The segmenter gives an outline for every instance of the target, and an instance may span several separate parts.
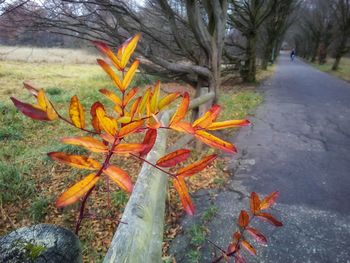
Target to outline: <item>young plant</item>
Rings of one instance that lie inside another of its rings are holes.
[[[185,182],[185,178],[201,171],[214,161],[217,155],[213,154],[179,169],[173,173],[168,170],[189,158],[191,151],[187,149],[179,149],[162,157],[155,163],[151,163],[143,157],[148,154],[155,144],[158,129],[169,129],[183,133],[190,134],[207,145],[231,153],[237,152],[234,145],[215,136],[208,132],[228,128],[244,126],[249,124],[249,120],[232,120],[220,122],[215,122],[220,112],[220,106],[215,105],[201,117],[191,123],[184,120],[189,108],[190,98],[188,93],[181,94],[177,92],[161,97],[160,81],[137,97],[140,88],[130,86],[139,66],[139,60],[134,60],[128,68],[127,66],[140,38],[139,33],[123,43],[116,54],[105,44],[97,41],[92,43],[108,58],[108,63],[102,59],[97,59],[98,63],[115,84],[117,92],[106,89],[100,89],[101,93],[114,103],[113,109],[109,110],[100,102],[95,102],[90,108],[90,126],[86,123],[87,115],[85,110],[77,96],[72,96],[68,111],[69,118],[64,117],[47,97],[43,89],[37,89],[25,82],[24,86],[36,99],[36,104],[30,104],[22,102],[12,97],[13,104],[25,115],[35,120],[48,121],[61,120],[87,134],[86,136],[64,138],[60,141],[66,144],[84,147],[90,152],[98,154],[99,158],[61,152],[48,152],[49,157],[57,161],[78,168],[92,171],[85,178],[71,186],[56,199],[56,208],[62,208],[81,200],[79,215],[76,226],[76,232],[78,234],[82,220],[89,216],[85,211],[86,203],[90,195],[96,188],[96,184],[104,178],[108,189],[110,179],[127,193],[131,193],[133,189],[133,183],[127,172],[111,163],[111,158],[115,155],[128,155],[140,161],[145,162],[167,174],[171,178],[185,210],[190,215],[194,214],[195,210]],[[157,116],[182,95],[182,100],[168,124],[160,123]],[[138,133],[145,134],[142,142],[138,141],[130,142],[132,135]]]
[[[229,263],[230,258],[233,257],[236,263],[242,263],[246,262],[243,256],[240,252],[242,248],[243,248],[252,255],[256,256],[257,252],[256,249],[247,241],[246,234],[248,234],[259,243],[266,245],[267,241],[266,237],[257,229],[251,226],[252,221],[256,218],[266,221],[276,227],[280,227],[284,225],[272,215],[262,211],[269,209],[276,201],[280,193],[276,191],[269,194],[262,200],[260,200],[259,196],[254,192],[251,193],[250,200],[250,212],[243,210],[241,211],[237,221],[238,229],[237,231],[233,233],[231,242],[226,250],[222,249],[213,243],[214,242],[208,241],[221,251],[221,255],[212,262],[216,263],[224,260]]]

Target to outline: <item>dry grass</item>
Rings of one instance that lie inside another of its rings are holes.
[[[60,48],[42,48],[32,47],[10,46],[0,46],[0,60],[13,61],[17,61],[35,63],[51,63],[74,64],[94,64],[96,61],[96,54],[92,53],[87,50],[72,49]]]

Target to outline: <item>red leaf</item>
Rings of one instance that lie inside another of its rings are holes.
[[[103,174],[104,173],[111,179],[121,188],[125,191],[131,193],[133,189],[133,185],[131,180],[127,173],[123,170],[118,167],[111,165],[110,165],[105,169],[103,170]]]
[[[37,97],[39,90],[33,87],[33,86],[26,82],[23,83],[25,89],[27,89],[33,96]]]
[[[243,256],[237,251],[235,254],[234,259],[235,257],[235,263],[246,263],[246,262]]]
[[[50,120],[48,117],[46,112],[33,106],[30,104],[21,102],[13,97],[11,97],[12,102],[13,102],[17,109],[23,113],[24,115],[33,119],[40,120],[48,121]]]
[[[279,193],[280,192],[276,191],[271,193],[263,199],[260,204],[260,209],[263,210],[270,208],[276,201],[277,197],[278,199]]]
[[[173,180],[173,184],[175,188],[179,195],[180,199],[181,202],[184,209],[188,215],[194,215],[195,211],[195,208],[192,201],[187,188],[183,177],[178,177]]]
[[[264,220],[277,227],[279,227],[283,226],[283,223],[279,221],[270,214],[266,213],[258,213],[256,216]]]
[[[242,240],[241,243],[242,246],[252,255],[256,256],[256,249],[247,241],[246,240]]]
[[[265,236],[259,231],[256,229],[251,227],[247,227],[246,230],[254,239],[263,244],[267,244],[267,240]]]
[[[159,159],[156,164],[157,165],[161,167],[170,167],[174,166],[179,163],[185,161],[189,156],[191,151],[187,149],[180,149],[175,151],[174,151]]]
[[[157,130],[153,129],[148,129],[145,135],[144,139],[142,143],[143,144],[146,146],[144,150],[141,153],[140,151],[140,156],[144,156],[148,154],[151,150],[153,147],[157,137]]]
[[[260,212],[260,200],[258,195],[254,192],[252,192],[250,198],[250,206],[251,212],[254,214],[258,214],[256,213]]]
[[[177,176],[185,177],[186,176],[190,176],[201,171],[206,168],[209,164],[215,160],[217,156],[216,154],[212,154],[214,155],[207,156],[200,160],[181,169],[177,172]]]
[[[249,223],[249,215],[247,211],[243,210],[240,213],[238,220],[238,225],[243,228],[247,227]]]

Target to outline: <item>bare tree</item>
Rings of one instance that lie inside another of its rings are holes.
[[[350,0],[336,0],[332,2],[332,6],[334,11],[334,15],[336,23],[336,39],[337,41],[335,53],[335,61],[332,67],[332,70],[338,70],[341,58],[350,51],[350,45],[349,41],[350,37]]]

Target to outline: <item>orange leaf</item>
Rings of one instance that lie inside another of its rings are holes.
[[[141,120],[139,121],[135,121],[121,128],[118,134],[118,137],[123,137],[131,133],[133,133],[143,126],[144,122],[145,121]]]
[[[247,227],[249,223],[249,215],[247,211],[243,210],[240,213],[238,220],[238,225],[243,228]]]
[[[104,169],[103,172],[104,173],[117,184],[120,188],[129,193],[131,193],[133,188],[133,185],[131,180],[127,173],[123,170],[118,167],[117,167],[110,165],[106,168],[108,169]]]
[[[85,118],[83,106],[81,104],[77,96],[76,95],[72,97],[71,100],[69,111],[69,115],[72,122],[76,127],[80,128],[84,128],[85,126]]]
[[[117,128],[117,124],[116,120],[107,116],[106,115],[104,108],[100,107],[99,106],[96,110],[96,114],[100,125],[104,131],[112,136],[113,136],[116,134]]]
[[[152,113],[151,116],[151,118],[148,118],[147,121],[147,127],[153,129],[157,129],[162,126],[161,125],[161,124],[156,115]]]
[[[61,139],[62,142],[68,144],[82,146],[93,152],[99,153],[103,153],[108,152],[108,149],[106,145],[105,145],[101,142],[91,137],[67,137],[69,138],[65,138]]]
[[[117,58],[108,46],[108,45],[102,42],[98,41],[92,41],[93,44],[112,61],[113,64],[118,70],[122,70],[119,59]]]
[[[50,101],[47,98],[43,90],[41,88],[38,92],[37,96],[37,100],[39,105],[46,113],[49,120],[54,120],[58,118],[58,116],[54,109],[53,108]]]
[[[116,139],[112,136],[108,134],[100,134],[100,137],[105,141],[112,144],[116,142]]]
[[[278,199],[279,193],[280,192],[276,191],[271,193],[263,199],[260,204],[260,209],[263,210],[270,208],[276,201],[277,197]]]
[[[26,103],[24,103],[20,101],[13,97],[11,97],[12,102],[13,102],[17,109],[23,113],[26,116],[36,120],[40,120],[49,121],[49,119],[46,112],[33,106],[33,105]]]
[[[250,209],[253,214],[255,214],[259,212],[260,212],[260,200],[258,195],[254,192],[252,192],[250,198]]]
[[[208,145],[225,151],[231,153],[236,153],[237,151],[234,145],[219,138],[202,130],[197,130],[195,133],[195,137],[202,141],[204,143]]]
[[[212,154],[214,155],[207,156],[200,160],[181,169],[177,172],[177,176],[182,176],[182,177],[186,176],[190,176],[201,171],[206,168],[209,164],[215,160],[217,156],[216,154]]]
[[[39,90],[33,87],[33,86],[26,82],[23,83],[25,89],[27,89],[33,96],[37,97],[37,95],[39,91]]]
[[[150,107],[151,113],[155,113],[157,112],[157,108],[160,94],[160,81],[158,80],[155,85],[154,91],[152,95],[152,97],[150,103]]]
[[[124,90],[122,83],[119,78],[116,74],[105,61],[101,59],[97,59],[98,64],[100,65],[109,76],[118,88],[122,91]]]
[[[142,144],[146,145],[146,147],[141,153],[140,151],[140,156],[144,156],[148,154],[150,152],[154,145],[157,137],[157,130],[153,129],[148,129],[146,133],[143,141]]]
[[[175,92],[177,93],[172,93],[161,99],[158,104],[158,109],[161,110],[168,106],[170,104],[180,96],[180,92]]]
[[[96,102],[91,106],[90,113],[92,117],[92,118],[91,122],[93,127],[96,132],[100,133],[102,128],[100,124],[96,114],[96,110],[97,108],[101,108],[104,109],[103,105],[99,102]]]
[[[236,127],[240,127],[249,125],[250,123],[249,121],[244,119],[245,120],[231,120],[219,122],[215,122],[208,126],[207,129],[208,130],[217,130],[229,128]]]
[[[246,240],[242,240],[241,243],[242,246],[251,254],[256,256],[256,249],[247,241]]]
[[[56,207],[59,208],[67,206],[75,202],[85,195],[97,182],[99,180],[99,176],[98,176],[94,173],[87,176],[83,179],[75,184],[63,193],[56,201]]]
[[[140,103],[142,99],[142,97],[138,97],[134,102],[131,107],[130,112],[130,116],[132,121],[134,118],[135,114],[137,111],[139,107]]]
[[[246,263],[246,262],[243,256],[237,251],[234,255],[235,263]]]
[[[279,227],[283,226],[282,222],[279,221],[270,214],[266,213],[259,213],[257,214],[256,215],[256,216],[264,220],[277,227]]]
[[[103,94],[114,103],[120,106],[122,105],[121,99],[114,93],[107,89],[100,89],[99,91]]]
[[[187,92],[185,92],[182,102],[177,109],[172,118],[170,122],[170,124],[176,123],[181,121],[185,116],[188,110],[190,100],[189,95]]]
[[[130,58],[130,57],[134,51],[141,36],[141,34],[139,33],[132,38],[127,39],[122,45],[120,49],[119,47],[118,53],[122,56],[120,56],[121,64],[122,68],[125,68]]]
[[[122,83],[123,87],[123,90],[126,90],[133,78],[139,65],[139,60],[135,60],[125,75],[125,76]]]
[[[100,169],[101,165],[100,163],[90,158],[78,155],[71,155],[60,152],[51,152],[47,155],[52,159],[75,167],[83,169],[94,170]]]
[[[195,132],[195,131],[191,124],[187,122],[181,121],[179,122],[177,122],[170,125],[169,127],[174,130],[181,132],[184,132],[190,134],[194,134]]]
[[[192,201],[187,188],[183,177],[178,177],[174,179],[173,182],[174,187],[178,193],[180,198],[180,200],[184,209],[188,215],[194,215],[195,211],[195,208]]]
[[[129,143],[127,144],[119,144],[114,148],[114,152],[117,153],[125,154],[132,153],[139,153],[143,151],[146,147],[147,146],[143,144],[133,143]]]
[[[185,161],[189,156],[191,151],[187,149],[180,149],[166,155],[158,160],[156,164],[157,165],[161,167],[170,167],[174,166],[179,163]]]
[[[254,239],[263,244],[267,244],[267,240],[266,238],[261,232],[254,228],[248,227],[247,226],[246,230]]]
[[[195,121],[192,126],[196,128],[198,127],[202,128],[206,128],[211,125],[214,120],[216,119],[220,112],[220,106],[218,105],[213,105],[210,110],[206,112],[203,116]]]
[[[126,93],[126,95],[123,102],[123,106],[126,106],[129,102],[135,95],[138,91],[138,89],[139,88],[135,87],[134,88],[133,87],[127,95]]]

